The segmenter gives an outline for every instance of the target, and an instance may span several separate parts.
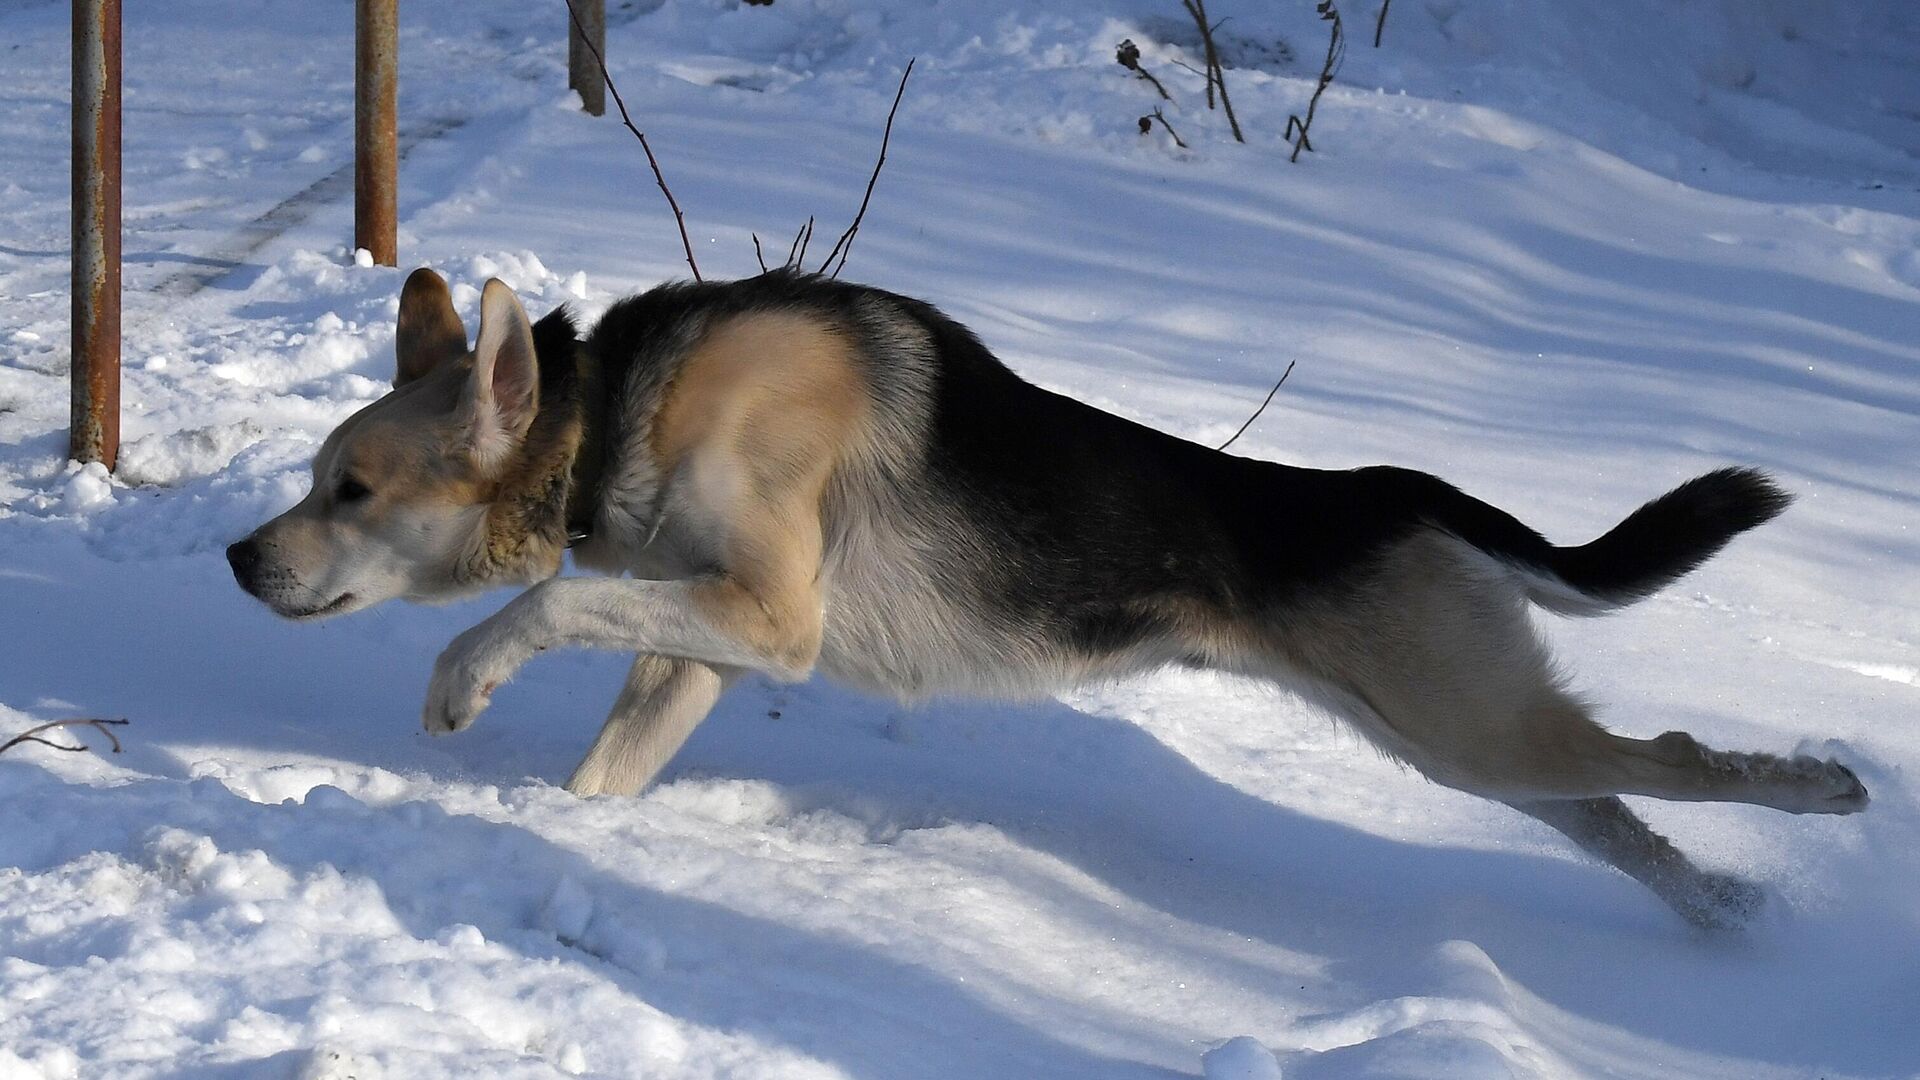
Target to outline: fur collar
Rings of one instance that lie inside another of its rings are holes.
[[[488,506],[483,538],[468,567],[466,577],[475,582],[539,581],[559,573],[566,549],[589,533],[598,491],[602,451],[595,438],[591,398],[600,392],[587,350],[580,347],[572,315],[564,306],[546,315],[533,328],[540,381],[538,407],[518,455],[507,467]]]

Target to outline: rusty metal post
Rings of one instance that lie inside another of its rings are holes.
[[[120,0],[73,0],[73,355],[72,359],[73,411],[68,427],[67,456],[77,461],[97,461],[111,469],[120,455]]]
[[[580,94],[584,111],[595,116],[605,115],[605,84],[599,61],[594,56],[596,50],[603,59],[605,55],[605,0],[568,0],[570,9],[568,42],[569,86]],[[582,28],[586,35],[583,42]]]
[[[397,266],[397,210],[396,187],[397,153],[397,0],[356,0],[355,247],[368,250],[378,265]]]

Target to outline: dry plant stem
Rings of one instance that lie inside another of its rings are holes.
[[[763,274],[767,273],[769,269],[764,259],[761,244],[756,233],[749,233],[752,237],[757,261]]]
[[[1194,74],[1199,75],[1206,81],[1209,108],[1213,108],[1212,95],[1212,79],[1210,73],[1194,67],[1177,58],[1169,57],[1169,62]]]
[[[623,123],[638,139],[656,180],[674,214],[689,267],[696,282],[704,280],[697,266],[685,224],[684,215],[665,179],[662,171],[644,133],[635,125],[599,50],[595,47],[583,27],[572,0],[563,0],[567,5],[572,22],[595,61],[620,113]]]
[[[1183,149],[1188,147],[1164,116],[1162,110],[1156,107],[1150,117],[1142,117],[1142,123],[1143,133],[1151,128],[1151,120],[1157,120],[1165,131],[1170,135],[1177,146]]]
[[[1150,82],[1163,100],[1171,101],[1170,95],[1160,81],[1142,66],[1138,66],[1134,69],[1138,78]]]
[[[885,124],[880,151],[857,213],[848,228],[837,241],[817,272],[824,273],[838,255],[839,262],[830,276],[837,278],[840,271],[844,266],[854,238],[861,224],[880,172],[884,164],[894,119],[916,59],[911,57],[904,70]]]
[[[1231,104],[1224,75],[1224,68],[1218,57],[1213,40],[1212,33],[1213,28],[1209,27],[1206,36],[1206,47],[1211,59],[1214,79],[1218,87],[1222,109],[1228,118],[1231,130],[1237,142],[1245,143],[1244,137]],[[1194,0],[1197,5],[1201,0]]]
[[[805,224],[796,232],[796,236],[790,248],[789,254],[783,266],[785,268],[795,268],[800,266],[804,261],[807,248],[813,231],[815,219],[810,215]]]
[[[1344,53],[1345,39],[1343,20],[1332,0],[1322,0],[1317,8],[1323,20],[1332,24],[1326,57],[1304,120],[1296,115],[1290,116],[1284,138],[1296,141],[1289,161],[1296,161],[1302,151],[1313,149],[1309,140],[1308,133],[1323,92],[1331,83]]]
[[[109,726],[125,726],[129,721],[124,719],[74,718],[51,722],[34,727],[0,744],[0,755],[15,746],[31,742],[66,752],[82,752],[90,748],[86,746],[68,746],[39,737],[39,733],[62,727],[84,726],[93,727],[108,738],[113,753],[122,752],[122,745]]]
[[[1216,109],[1214,71],[1205,44],[1207,35],[1202,15],[1194,14],[1194,7],[1186,0],[1182,0],[1183,4],[1202,29],[1204,70],[1197,69],[1180,61],[1175,61],[1188,70],[1202,76],[1205,84],[1205,94],[1207,106],[1210,111]]]
[[[1208,21],[1204,6],[1205,0],[1182,0],[1183,5],[1194,19],[1201,34],[1209,75],[1209,103],[1211,107],[1211,90],[1217,84],[1221,106],[1225,113],[1236,141],[1244,143],[1245,139],[1231,105],[1224,76],[1224,70],[1219,58],[1213,35],[1214,25]]]
[[[1216,449],[1224,451],[1238,439],[1267,408],[1291,373],[1297,361],[1290,361],[1287,367],[1261,404],[1233,435]]]
[[[1160,81],[1144,68],[1140,63],[1138,46],[1130,39],[1125,39],[1120,44],[1116,53],[1116,58],[1120,65],[1135,73],[1137,78],[1150,82],[1163,100],[1172,101],[1170,95]]]
[[[1382,0],[1376,23],[1376,30],[1373,42],[1375,48],[1380,47],[1385,23],[1390,5],[1391,0]]]
[[[1204,81],[1204,89],[1208,110],[1216,109],[1212,63],[1202,60],[1206,65],[1205,70],[1194,67],[1177,58],[1170,58],[1170,62],[1194,74],[1200,75]],[[1192,16],[1194,7],[1186,0],[1182,0],[1183,5]],[[1194,14],[1196,21],[1201,17]],[[1203,40],[1205,35],[1203,30]]]

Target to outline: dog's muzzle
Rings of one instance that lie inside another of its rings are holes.
[[[250,537],[230,545],[226,550],[226,555],[237,583],[244,591],[257,596],[257,582],[263,558],[258,541]]]
[[[311,590],[301,587],[284,568],[276,568],[264,547],[254,536],[228,546],[226,554],[237,584],[247,593],[266,604],[277,614],[287,618],[300,620],[321,618],[349,609],[356,601],[356,595],[348,591],[330,600],[315,604]]]

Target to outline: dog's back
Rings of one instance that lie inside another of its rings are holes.
[[[771,317],[815,325],[836,344],[834,360],[853,368],[847,391],[863,395],[862,421],[840,449],[822,500],[824,629],[819,665],[841,680],[907,697],[943,692],[1042,695],[1083,680],[1179,662],[1265,675],[1294,663],[1301,673],[1347,681],[1311,659],[1324,650],[1292,644],[1297,631],[1340,605],[1371,607],[1380,581],[1403,564],[1413,539],[1448,538],[1515,571],[1503,598],[1526,589],[1607,607],[1553,571],[1556,549],[1517,519],[1426,474],[1385,466],[1339,471],[1307,469],[1241,458],[1171,436],[1030,384],[1002,364],[972,333],[925,302],[816,276],[778,272],[738,282],[670,285],[620,303],[595,327],[587,346],[606,379],[609,468],[598,499],[628,548],[598,556],[668,577],[698,569],[701,536],[669,511],[675,479],[662,474],[654,417],[701,342],[718,328]],[[1665,575],[1664,562],[1697,562],[1737,530],[1708,522],[1676,541],[1686,553],[1636,552],[1645,574]],[[1784,502],[1758,477],[1730,474],[1731,500],[1767,503],[1760,520]],[[793,350],[774,348],[754,363],[791,364]]]
[[[1331,587],[1387,544],[1419,526],[1418,510],[1369,498],[1367,476],[1297,469],[1214,452],[1034,386],[1004,367],[971,333],[927,304],[870,288],[815,277],[777,273],[732,284],[668,286],[614,306],[586,343],[606,382],[609,459],[599,498],[605,518],[632,522],[610,533],[640,551],[588,551],[586,558],[641,563],[642,571],[670,577],[694,569],[704,537],[687,534],[670,509],[675,481],[659,452],[655,418],[699,344],[721,326],[770,317],[808,319],[835,336],[867,402],[866,420],[842,451],[823,499],[825,629],[820,666],[843,680],[912,698],[937,691],[1040,695],[1084,679],[1174,662],[1221,663],[1243,647],[1246,634],[1290,597]],[[779,351],[760,360],[769,366],[790,361]]]

